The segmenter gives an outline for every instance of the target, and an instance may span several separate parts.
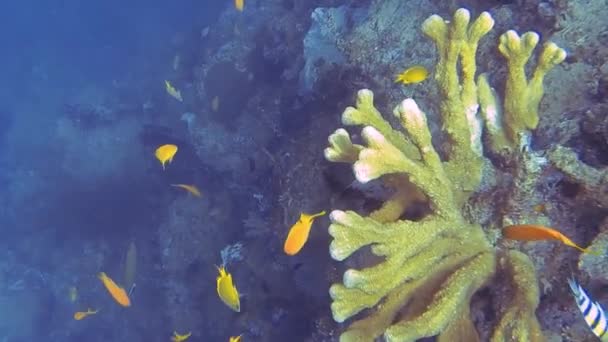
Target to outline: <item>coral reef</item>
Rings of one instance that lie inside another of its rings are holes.
[[[434,14],[422,23],[422,30],[437,45],[438,57],[435,78],[439,89],[442,130],[449,143],[441,150],[434,147],[426,116],[413,99],[405,99],[393,112],[405,132],[394,130],[376,108],[372,91],[359,90],[355,107],[347,107],[342,116],[342,124],[349,126],[364,126],[361,136],[364,144],[353,143],[347,130],[339,129],[331,136],[324,156],[331,162],[352,163],[356,179],[363,183],[380,178],[393,191],[393,195],[367,217],[352,211],[333,210],[329,231],[333,238],[330,248],[331,257],[341,262],[367,245],[380,260],[376,265],[360,269],[349,268],[344,274],[342,284],[331,285],[332,311],[335,321],[342,322],[366,309],[374,308],[367,316],[356,321],[341,335],[340,341],[370,341],[383,334],[388,341],[414,341],[420,338],[438,335],[440,341],[474,341],[480,339],[470,318],[469,305],[472,296],[498,272],[507,277],[505,294],[496,296],[501,305],[501,317],[496,323],[492,341],[522,340],[539,341],[544,340],[535,313],[539,300],[539,291],[533,264],[524,253],[492,247],[492,224],[484,228],[477,222],[469,203],[475,192],[488,186],[486,180],[497,168],[484,159],[484,153],[498,155],[510,161],[516,190],[503,193],[507,198],[493,199],[500,202],[525,201],[544,161],[529,150],[529,134],[538,124],[538,106],[543,94],[542,81],[547,71],[565,59],[565,52],[551,42],[544,45],[531,78],[527,79],[524,68],[539,40],[537,33],[529,32],[521,36],[510,30],[500,37],[499,49],[507,61],[508,69],[504,100],[501,105],[483,74],[476,78],[476,54],[479,40],[493,28],[494,21],[486,11],[472,22],[468,10],[458,9],[450,22]],[[430,212],[418,221],[402,217],[413,200],[426,199]],[[493,218],[493,225],[501,225],[505,221],[522,219],[524,215],[513,203],[509,213],[502,213]],[[486,128],[486,145],[482,144],[482,124],[479,113]]]
[[[588,207],[601,211],[608,207],[608,189],[606,180],[608,179],[608,167],[596,168],[588,165],[580,160],[577,154],[573,149],[561,146],[557,146],[549,151],[548,158],[553,166],[563,173],[564,177],[570,184],[575,185],[575,192],[576,200]],[[608,258],[604,252],[599,255],[584,254],[580,256],[578,266],[581,271],[592,279],[598,280],[604,283],[608,283],[608,273],[605,265],[608,260]],[[608,221],[605,217],[603,221],[599,226],[599,233],[592,241],[589,248],[595,251],[606,251],[608,247]]]
[[[343,64],[345,61],[345,56],[338,50],[336,42],[346,32],[348,20],[345,9],[346,6],[335,8],[316,8],[311,15],[312,22],[311,27],[303,40],[305,64],[300,73],[299,84],[300,82],[299,91],[303,94],[311,91],[320,76],[335,64]]]

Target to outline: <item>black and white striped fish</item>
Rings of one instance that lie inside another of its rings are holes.
[[[573,279],[571,278],[567,280],[574,295],[578,307],[582,313],[585,320],[588,325],[596,336],[600,338],[601,341],[608,342],[608,321],[604,311],[598,302],[592,302],[586,291]]]

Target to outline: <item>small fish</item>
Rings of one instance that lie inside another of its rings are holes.
[[[78,297],[78,292],[76,287],[72,286],[71,288],[70,286],[68,293],[68,297],[70,301],[70,302],[74,303],[77,301]]]
[[[129,245],[127,251],[124,264],[124,279],[123,283],[125,287],[130,289],[128,294],[129,298],[133,289],[135,285],[135,281],[137,268],[137,249],[135,243],[132,241]]]
[[[555,229],[539,225],[527,224],[520,225],[514,225],[508,226],[502,229],[502,236],[509,239],[527,241],[550,240],[555,240],[560,241],[564,244],[575,248],[584,253],[589,253],[589,250],[579,246],[567,237]]]
[[[224,265],[217,267],[219,274],[217,278],[217,291],[218,295],[223,302],[229,307],[236,312],[240,312],[240,297],[237,289],[233,282],[231,274],[226,271]]]
[[[102,282],[110,294],[116,302],[125,307],[129,307],[131,305],[130,300],[127,293],[123,288],[118,285],[110,278],[103,272],[102,272],[97,276]]]
[[[173,64],[172,62],[173,70],[177,71],[178,70],[180,65],[181,59],[179,54],[176,54],[173,59]],[[180,97],[181,99],[181,95],[180,93]]]
[[[241,336],[243,335],[238,335],[240,336],[234,336],[229,338],[229,342],[240,342],[241,340]]]
[[[181,92],[174,87],[169,81],[165,80],[165,84],[166,92],[171,96],[182,103],[183,99],[181,95]]]
[[[171,341],[174,342],[179,342],[184,341],[189,338],[192,334],[193,333],[189,332],[186,334],[181,335],[175,331],[174,332],[172,338],[171,336]]]
[[[235,8],[239,11],[243,11],[244,7],[244,0],[234,0],[234,4]]]
[[[75,320],[81,320],[85,318],[90,315],[96,314],[99,310],[93,310],[89,308],[87,311],[80,311],[75,313],[73,317],[74,317]]]
[[[608,322],[604,311],[598,302],[592,302],[586,291],[573,279],[571,277],[568,281],[570,288],[575,298],[576,303],[579,309],[583,314],[584,319],[595,335],[603,342],[608,342],[608,334],[606,334],[608,327]]]
[[[155,154],[156,158],[158,159],[161,164],[163,168],[164,171],[165,168],[165,164],[167,163],[171,163],[174,156],[178,150],[178,146],[171,144],[166,144],[161,146],[160,146],[156,149]]]
[[[419,83],[425,80],[428,76],[428,70],[424,67],[419,65],[415,65],[407,69],[400,74],[398,74],[395,80],[395,83],[401,83],[406,85],[411,84]]]
[[[219,110],[220,102],[220,98],[217,96],[215,96],[212,100],[211,107],[214,112],[217,112]]]
[[[200,34],[202,39],[203,38],[207,37],[207,36],[209,32],[209,28],[208,26],[204,28],[202,28]]]
[[[201,193],[199,189],[194,185],[182,184],[170,184],[171,186],[181,188],[187,191],[193,195],[197,197],[201,197]]]
[[[298,253],[302,248],[307,241],[311,227],[313,223],[315,218],[320,216],[325,215],[326,211],[322,211],[316,214],[309,214],[301,213],[299,220],[292,226],[285,241],[284,246],[284,252],[288,255],[294,255]]]

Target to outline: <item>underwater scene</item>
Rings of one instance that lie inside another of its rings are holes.
[[[608,175],[608,0],[320,0],[36,1],[3,2],[0,66],[4,81],[0,96],[0,342],[142,341],[267,342],[409,342],[608,341]]]

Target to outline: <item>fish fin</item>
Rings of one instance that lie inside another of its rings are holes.
[[[581,247],[575,244],[571,247],[573,247],[582,252],[583,253],[591,253],[586,249]]]
[[[564,244],[574,248],[584,253],[587,253],[587,249],[581,247],[574,242],[570,239],[564,235],[560,233],[558,233],[557,238]]]
[[[223,277],[227,276],[227,272],[224,264],[223,263],[219,266],[215,265],[221,277]]]

